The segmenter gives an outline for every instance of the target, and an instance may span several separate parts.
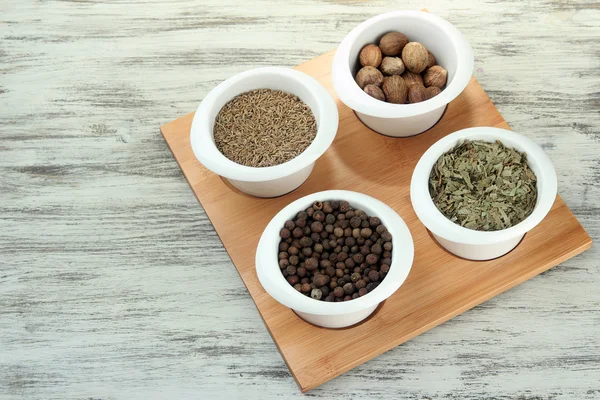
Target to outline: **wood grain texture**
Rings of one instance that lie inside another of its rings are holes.
[[[335,48],[349,30],[370,16],[393,9],[419,9],[425,7],[455,24],[470,40],[476,56],[475,75],[510,126],[543,146],[557,169],[560,194],[594,240],[600,238],[600,11],[596,0],[369,1],[255,0],[240,2],[173,0],[8,0],[0,1],[0,399],[292,398],[301,396],[218,238],[157,131],[159,126],[193,110],[216,83],[248,68],[267,65],[295,65]],[[600,279],[598,246],[593,249],[354,369],[307,394],[319,398],[513,399],[600,399]]]
[[[306,392],[408,340],[578,254],[591,246],[590,238],[559,196],[547,218],[527,235],[514,251],[503,257],[485,262],[474,262],[458,258],[440,247],[416,217],[410,201],[410,182],[414,168],[423,153],[434,143],[445,135],[471,126],[491,126],[508,129],[507,125],[474,77],[460,96],[450,103],[440,121],[424,134],[402,139],[386,137],[375,133],[362,124],[355,114],[337,98],[332,84],[331,67],[335,50],[297,66],[300,71],[310,74],[326,87],[336,102],[340,122],[337,135],[332,145],[318,161],[310,177],[298,190],[275,199],[254,198],[234,189],[221,178],[203,167],[194,156],[190,141],[193,113],[162,126],[161,131],[189,183],[208,216],[259,310],[262,318],[301,390]],[[263,230],[275,214],[288,204],[305,195],[330,189],[352,190],[375,197],[393,208],[407,223],[415,243],[415,260],[407,280],[397,292],[389,298],[369,320],[352,328],[340,330],[323,329],[304,322],[293,312],[273,299],[259,283],[255,267],[256,248]]]

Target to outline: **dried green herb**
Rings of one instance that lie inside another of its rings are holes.
[[[317,127],[315,118],[310,108],[295,95],[278,90],[260,89],[241,94],[225,104],[216,117],[213,132],[215,143],[220,152],[229,159],[239,164],[254,167],[268,167],[284,163],[294,158],[304,151],[309,146],[316,136]]]
[[[432,199],[439,210],[453,222],[470,229],[488,231],[506,229],[519,223],[531,214],[535,206],[537,198],[536,177],[529,167],[525,154],[504,146],[499,140],[494,143],[479,141],[465,141],[441,156],[433,167],[429,178],[429,189]]]

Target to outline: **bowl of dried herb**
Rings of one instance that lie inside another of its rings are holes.
[[[328,149],[335,137],[338,125],[338,113],[336,104],[325,88],[310,76],[290,68],[278,67],[266,67],[246,71],[229,78],[214,88],[204,99],[199,106],[193,120],[190,135],[191,146],[196,157],[206,168],[228,180],[233,186],[245,193],[259,197],[275,197],[291,192],[302,184],[309,176],[317,159]]]
[[[542,149],[528,138],[509,130],[489,127],[477,127],[457,131],[437,141],[422,155],[413,173],[410,190],[412,205],[419,219],[433,235],[440,245],[459,257],[475,260],[489,260],[506,254],[518,245],[526,233],[539,224],[549,212],[555,200],[557,192],[557,178],[553,165]]]
[[[301,318],[315,325],[330,328],[340,328],[354,325],[371,315],[382,302],[396,292],[408,276],[414,257],[414,245],[410,231],[400,216],[386,204],[372,197],[356,192],[340,190],[330,190],[311,194],[295,201],[284,208],[272,219],[263,232],[257,248],[255,262],[258,279],[267,293],[281,304],[292,309]]]

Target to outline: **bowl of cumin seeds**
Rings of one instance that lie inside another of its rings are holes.
[[[246,71],[226,80],[214,88],[205,98],[199,106],[193,120],[190,136],[193,153],[204,167],[226,179],[236,188],[245,193],[259,197],[277,197],[295,190],[308,178],[317,159],[329,148],[335,137],[338,126],[338,113],[336,104],[325,88],[310,76],[290,68],[278,67],[266,67]]]

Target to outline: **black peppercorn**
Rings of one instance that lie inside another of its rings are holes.
[[[280,237],[284,239],[285,239],[289,238],[291,234],[290,230],[286,228],[282,228],[280,231]]]
[[[369,247],[369,248],[373,245],[373,241],[369,239],[366,239],[364,245]]]
[[[325,274],[326,274],[331,277],[333,277],[335,274],[335,268],[331,266],[330,266],[325,269]]]
[[[378,233],[380,235],[384,232],[388,231],[387,230],[387,229],[384,225],[380,225],[376,227],[376,233]]]
[[[359,237],[360,239],[360,228],[354,228],[352,232],[352,237],[358,240]]]
[[[302,266],[296,268],[296,274],[301,278],[305,277],[307,272],[306,268]]]
[[[350,219],[356,216],[355,212],[352,210],[345,212],[346,219]]]
[[[313,283],[317,286],[322,286],[327,284],[331,281],[330,280],[329,276],[320,274],[314,276]]]
[[[285,222],[284,227],[290,231],[294,229],[296,225],[295,224],[292,220],[289,220]]]
[[[322,268],[327,268],[331,266],[332,266],[332,264],[329,260],[325,259],[326,260],[321,260],[319,264],[321,267]],[[323,253],[324,256],[327,253]]]
[[[355,255],[354,253],[353,260],[356,261],[354,262],[359,264],[362,263],[364,260],[364,255],[361,253],[356,253]]]
[[[355,286],[357,289],[361,289],[365,287],[366,285],[366,281],[365,283],[364,279],[360,279],[356,281]]]
[[[316,221],[321,222],[325,220],[325,214],[321,211],[315,211],[313,215],[313,219]]]
[[[319,264],[316,258],[312,258],[312,257],[305,260],[305,265],[304,265],[307,271],[313,271],[317,269]]]
[[[279,265],[281,269],[286,269],[289,264],[289,260],[287,259],[281,259],[283,260],[279,260]]]
[[[334,301],[334,297],[331,295],[329,295],[325,297],[324,301],[327,302],[332,302]]]
[[[383,250],[382,251],[382,246],[376,243],[371,246],[371,252],[374,254],[379,255],[381,254]]]
[[[361,221],[365,221],[369,219],[368,218],[367,214],[363,213],[359,214],[361,215],[357,215],[361,218]]]
[[[355,245],[350,248],[350,252],[354,254],[354,253],[358,253],[359,251],[359,247],[356,245]]]
[[[327,201],[323,203],[323,207],[322,210],[326,213],[331,213],[333,211],[333,207],[332,207],[330,202]]]
[[[353,293],[355,289],[354,285],[351,283],[349,282],[345,284],[344,283],[343,288],[344,292],[348,295]]]
[[[309,279],[308,277],[303,277],[305,278],[301,278],[300,283],[303,284],[307,283],[308,284],[310,280]]]
[[[380,267],[380,272],[386,273],[386,275],[389,271],[390,267],[388,264],[382,264]]]
[[[301,247],[307,247],[312,246],[313,242],[311,238],[309,237],[304,236],[299,240]]]
[[[292,231],[292,235],[293,237],[298,239],[302,237],[303,235],[303,229],[299,227],[297,227]]]
[[[300,219],[295,221],[296,227],[303,228],[306,226],[306,220],[304,219]]]
[[[308,293],[311,289],[310,284],[308,283],[303,283],[301,289],[302,292],[304,293]]]
[[[337,237],[342,237],[344,232],[342,228],[337,227],[337,228],[334,229],[334,235]]]
[[[343,296],[345,292],[342,288],[338,286],[333,291],[334,296],[339,298]]]
[[[391,260],[388,256],[388,258],[382,258],[381,261],[382,266],[383,264],[387,264],[389,266],[391,264]]]
[[[368,254],[365,259],[366,263],[370,265],[374,265],[376,264],[378,260],[378,256],[374,254],[370,253],[372,254]]]
[[[316,244],[315,244],[313,248],[314,252],[318,253],[322,253],[324,249],[322,244],[318,243]]]
[[[379,272],[375,270],[370,270],[368,274],[369,279],[373,282],[375,282],[379,281],[380,277]]]
[[[361,279],[361,275],[360,274],[355,272],[351,276],[351,280],[354,284],[355,283],[359,280]]]
[[[330,290],[328,286],[323,286],[319,288],[321,291],[324,297],[328,296],[330,292]]]
[[[325,231],[328,233],[333,233],[334,229],[334,226],[331,224],[327,224],[325,227]]]
[[[369,228],[370,225],[369,224],[367,220],[365,220],[361,222],[361,228]]]
[[[310,257],[312,254],[312,249],[310,247],[306,247],[302,249],[302,255],[304,255],[306,257]]]
[[[382,257],[385,258],[390,258],[391,256],[391,252],[389,251],[385,251],[382,253]]]
[[[296,267],[293,265],[289,265],[286,269],[287,273],[290,275],[295,275],[297,271],[296,272]]]
[[[360,247],[360,251],[362,255],[366,256],[366,255],[370,254],[370,248],[369,246],[365,244],[365,245]]]
[[[363,287],[364,288],[360,288],[358,293],[361,297],[367,294],[368,292],[368,290],[367,289]]]
[[[291,275],[286,278],[290,285],[292,285],[292,286],[299,282],[299,277],[295,275]]]
[[[294,255],[293,255],[288,259],[290,264],[294,266],[298,265],[299,261],[299,260],[298,256]]]
[[[385,242],[383,245],[383,249],[388,252],[392,250],[392,242]]]
[[[285,242],[281,242],[279,245],[279,250],[282,252],[287,252],[288,248],[289,248],[289,244]]]
[[[361,220],[360,217],[355,216],[350,219],[350,226],[353,228],[359,228],[361,224]]]
[[[370,237],[372,233],[372,230],[369,228],[362,228],[360,232],[361,236],[366,239]]]
[[[369,218],[369,223],[371,227],[376,227],[381,224],[381,222],[379,218],[374,216]]]
[[[278,259],[280,260],[285,259],[287,259],[289,256],[287,252],[280,252],[278,255]]]
[[[353,258],[349,257],[344,261],[346,267],[349,268],[354,268],[356,264]]]
[[[312,217],[315,211],[312,207],[309,207],[306,211],[307,214],[309,218]]]
[[[337,219],[338,221],[345,220],[345,214],[340,213],[340,214],[337,215]]]
[[[345,212],[349,210],[350,210],[350,204],[346,201],[341,201],[340,204],[339,209],[341,212]]]
[[[392,240],[392,236],[390,232],[388,231],[381,233],[381,238],[386,242],[388,242]]]
[[[375,286],[373,282],[372,282],[368,283],[367,283],[366,287],[365,287],[369,293],[370,292],[375,288]]]
[[[293,284],[294,288],[295,289],[300,292],[301,290],[302,285],[300,283],[296,283],[294,286]]]
[[[320,233],[314,232],[312,234],[311,232],[310,238],[313,242],[314,243],[320,243],[321,239]]]
[[[341,278],[344,274],[344,273],[343,269],[339,269],[339,268],[335,270],[335,273],[336,277]]]
[[[365,239],[361,237],[360,237],[358,238],[357,239],[357,245],[361,246],[365,244]]]
[[[339,208],[340,204],[340,201],[334,200],[335,201],[331,201],[331,205],[333,209],[334,210],[340,209]]]
[[[335,216],[331,214],[327,214],[325,218],[326,225],[327,224],[334,224],[336,222],[336,218]]]
[[[356,293],[356,292],[352,294],[352,299],[356,299],[356,298],[360,297],[359,294],[360,293]]]

